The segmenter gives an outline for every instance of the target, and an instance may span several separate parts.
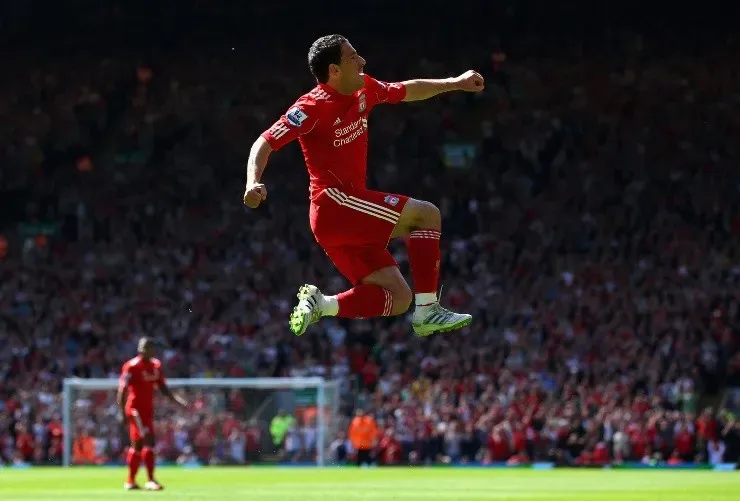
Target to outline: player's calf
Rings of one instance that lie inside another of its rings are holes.
[[[390,293],[391,308],[389,316],[393,316],[400,315],[408,311],[413,299],[413,294],[408,284],[399,270],[397,266],[389,266],[376,271],[366,277],[361,281],[365,285],[373,285],[378,286]]]
[[[135,480],[141,461],[141,441],[133,441],[131,446],[128,451],[126,459],[128,470],[128,476],[125,488],[128,490],[138,489]]]
[[[436,292],[438,287],[441,259],[440,245],[441,235],[441,214],[438,208],[430,203],[411,199],[406,204],[394,234],[407,235],[406,241],[414,288],[416,308],[412,320],[412,327],[418,336],[427,336],[434,333],[455,330],[470,324],[473,320],[471,315],[452,312],[440,306]]]
[[[428,202],[410,199],[405,206],[393,235],[406,236],[409,261],[414,284],[415,300],[417,306],[429,305],[437,301],[436,295],[440,266],[441,213],[435,205]]]
[[[146,469],[147,473],[147,477],[150,482],[155,480],[154,479],[155,461],[154,446],[148,445],[143,448],[141,457]]]
[[[299,301],[290,315],[289,326],[292,332],[298,336],[303,335],[309,326],[317,322],[322,316],[339,316],[345,318],[370,318],[396,315],[407,311],[411,301],[411,292],[407,285],[396,294],[385,288],[373,283],[362,283],[349,290],[334,296],[324,296],[316,286],[308,284],[301,287],[297,295]]]

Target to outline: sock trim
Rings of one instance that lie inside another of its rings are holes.
[[[436,303],[438,300],[436,293],[432,292],[428,293],[415,293],[415,306],[427,306]]]
[[[385,302],[383,311],[382,316],[390,316],[392,309],[393,303],[392,299],[392,295],[390,291],[386,289],[383,289],[385,297]]]
[[[437,230],[416,230],[411,232],[409,236],[411,238],[440,240],[441,236],[441,232]]]
[[[336,295],[332,296],[324,296],[324,301],[321,308],[321,312],[322,316],[337,316],[339,311],[339,307],[338,300]]]

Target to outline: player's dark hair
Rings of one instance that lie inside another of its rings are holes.
[[[340,65],[341,59],[342,45],[348,40],[344,37],[336,34],[321,37],[312,43],[308,53],[308,62],[311,72],[319,83],[327,83],[329,76],[329,66],[332,64]]]

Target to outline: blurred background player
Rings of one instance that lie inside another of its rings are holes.
[[[455,78],[429,80],[421,79],[392,83],[378,81],[363,72],[366,63],[344,36],[330,35],[317,39],[309,49],[308,64],[318,84],[315,88],[298,99],[282,117],[256,140],[249,155],[246,190],[242,201],[249,207],[256,208],[268,195],[261,178],[271,152],[279,149],[295,139],[299,139],[310,178],[310,224],[315,238],[338,269],[353,284],[353,288],[334,296],[324,296],[315,285],[304,285],[298,292],[299,302],[290,317],[290,328],[295,335],[302,335],[310,325],[323,316],[362,318],[398,315],[407,311],[412,301],[412,292],[387,248],[390,238],[406,237],[414,287],[416,308],[412,320],[413,330],[420,336],[457,329],[470,324],[472,315],[455,313],[439,306],[437,294],[440,258],[441,215],[436,205],[401,195],[367,190],[368,115],[376,104],[421,101],[449,91],[480,92],[484,87],[483,77],[475,71],[469,71]]]
[[[166,384],[160,360],[153,358],[154,344],[149,338],[143,337],[138,342],[138,355],[123,364],[117,398],[118,405],[121,410],[124,422],[128,422],[131,445],[127,455],[128,477],[124,487],[127,491],[141,488],[134,481],[141,461],[145,464],[148,480],[145,485],[146,490],[163,490],[163,486],[154,479],[155,460],[154,451],[155,440],[154,433],[154,389],[159,388],[163,395],[185,408],[189,405],[183,398],[172,393]]]

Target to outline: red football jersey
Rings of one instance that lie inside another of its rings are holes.
[[[161,362],[157,359],[153,358],[145,361],[140,355],[123,364],[121,374],[120,384],[128,390],[126,409],[150,409],[153,407],[154,393],[155,389],[166,382],[161,367]]]
[[[379,445],[380,460],[381,464],[390,465],[400,463],[402,456],[402,448],[400,443],[394,438],[384,436]]]
[[[312,200],[328,187],[343,188],[349,190],[366,188],[367,171],[368,115],[375,105],[383,103],[399,103],[406,95],[405,85],[398,83],[385,83],[364,74],[365,87],[351,95],[342,95],[328,85],[320,84],[297,100],[273,126],[262,134],[274,151],[278,150],[295,139],[299,139],[310,178],[310,195]]]

